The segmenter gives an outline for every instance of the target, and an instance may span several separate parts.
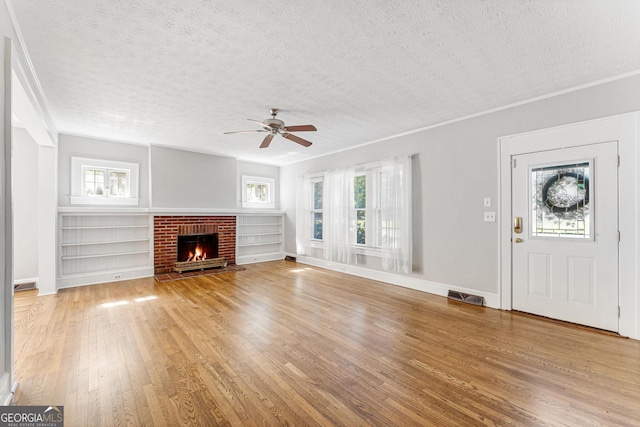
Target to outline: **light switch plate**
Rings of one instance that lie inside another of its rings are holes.
[[[487,222],[495,222],[496,220],[496,213],[494,212],[484,212],[484,221]]]
[[[485,197],[484,200],[484,207],[491,207],[491,198],[489,197]]]

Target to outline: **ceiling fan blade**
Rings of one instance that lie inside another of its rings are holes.
[[[261,145],[260,144],[260,148],[267,148],[271,142],[271,141],[274,137],[274,135],[275,134],[271,133],[265,137]]]
[[[317,131],[316,127],[312,125],[300,125],[296,126],[287,126],[282,129],[286,130],[288,132],[292,132],[313,131]]]
[[[306,140],[292,134],[288,133],[282,133],[282,136],[295,142],[306,147],[307,147],[313,144],[312,143]]]
[[[224,134],[230,134],[247,133],[264,132],[266,132],[267,131],[263,129],[261,130],[252,130],[240,131],[236,131],[224,132]]]
[[[266,127],[265,124],[261,121],[253,119],[246,119],[257,124],[264,128]]]

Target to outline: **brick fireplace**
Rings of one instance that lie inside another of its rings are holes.
[[[229,264],[235,264],[236,232],[236,216],[154,216],[154,274],[167,273],[173,271],[174,264],[177,260],[177,247],[179,231],[186,228],[211,227],[217,229],[218,237],[218,256],[226,258]]]

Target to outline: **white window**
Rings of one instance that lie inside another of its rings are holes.
[[[359,254],[382,258],[382,269],[409,274],[412,268],[412,156],[403,155],[356,167],[347,167],[326,171],[323,177],[303,175],[296,205],[296,240],[298,254],[305,254],[305,247],[323,248],[325,260],[349,264],[355,263]]]
[[[312,198],[311,220],[312,228],[312,239],[321,241],[323,238],[323,188],[324,182],[322,177],[311,180],[312,190],[313,195]]]
[[[351,244],[363,247],[380,248],[381,244],[380,203],[380,180],[381,168],[379,164],[375,163],[357,170],[353,179],[353,201],[350,207],[353,211],[352,216],[355,220],[353,224],[355,231]],[[323,240],[323,191],[324,181],[322,177],[310,179],[311,187],[311,233],[311,240]]]
[[[271,178],[248,176],[242,175],[242,208],[258,208],[275,209],[275,180]]]
[[[112,205],[138,205],[138,164],[132,163],[75,157],[72,157],[71,182],[71,195],[70,200],[71,204]]]
[[[353,206],[354,212],[353,216],[356,222],[355,244],[376,248],[380,247],[380,239],[381,231],[380,226],[379,187],[381,169],[380,166],[376,165],[356,172],[354,179],[354,199]]]

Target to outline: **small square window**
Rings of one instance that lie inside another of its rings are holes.
[[[242,175],[242,186],[243,190],[242,203],[242,208],[257,208],[261,209],[268,208],[275,209],[275,181],[273,178],[255,177]]]
[[[138,164],[124,162],[72,157],[71,180],[71,195],[70,200],[71,204],[128,205],[138,205]]]

